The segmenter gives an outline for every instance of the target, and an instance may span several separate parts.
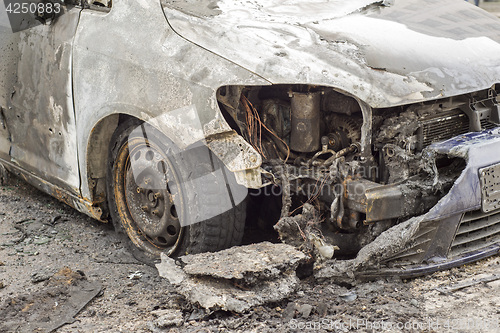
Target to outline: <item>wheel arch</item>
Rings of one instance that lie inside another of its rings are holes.
[[[106,172],[109,162],[109,155],[111,139],[116,130],[122,123],[131,119],[135,119],[139,122],[144,121],[139,118],[129,114],[121,113],[114,113],[101,118],[91,129],[87,142],[85,158],[87,163],[85,164],[86,172],[82,177],[82,183],[85,183],[88,187],[90,195],[90,200],[94,206],[100,206],[107,216],[106,179]]]

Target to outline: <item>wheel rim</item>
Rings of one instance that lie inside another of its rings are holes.
[[[180,193],[172,193],[171,186],[180,192],[179,179],[175,169],[165,150],[146,139],[141,138],[131,138],[121,148],[116,159],[115,178],[115,193],[116,203],[122,224],[133,243],[140,248],[156,255],[162,252],[172,253],[179,248],[183,234],[183,229],[180,224],[180,218],[178,214],[182,214],[184,204]]]

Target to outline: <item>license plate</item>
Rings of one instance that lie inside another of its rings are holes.
[[[479,169],[480,181],[481,185],[482,203],[482,212],[487,213],[496,210],[500,208],[500,164],[496,164],[491,166]]]

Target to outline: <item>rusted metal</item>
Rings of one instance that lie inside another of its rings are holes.
[[[102,222],[108,223],[107,216],[104,216],[102,207],[97,206],[93,203],[75,195],[68,191],[48,182],[40,177],[27,172],[14,164],[8,162],[2,161],[2,163],[6,169],[34,186],[40,190],[53,196],[62,202],[91,217]]]
[[[298,92],[293,92],[291,95],[291,123],[290,146],[291,149],[299,152],[313,152],[320,149],[320,102],[321,92],[302,93]]]
[[[422,188],[417,187],[413,188],[409,188],[405,185],[398,184],[382,185],[363,179],[350,181],[346,185],[346,189],[348,196],[348,201],[347,205],[354,210],[366,214],[365,223],[372,223],[378,221],[420,214],[432,206],[437,202],[438,198],[426,202],[425,198],[421,198]]]
[[[320,156],[326,154],[331,154],[332,156],[336,156],[337,153],[334,150],[328,149],[330,139],[326,136],[323,136],[321,139],[321,144],[322,148],[321,151],[317,152],[313,157],[311,160],[311,164],[314,164],[315,160]],[[325,164],[328,160],[324,162]]]
[[[169,186],[179,186],[173,166],[165,154],[155,143],[143,138],[129,139],[128,143],[119,150],[113,172],[113,176],[116,183],[114,191],[116,206],[121,217],[121,224],[125,229],[131,240],[140,248],[144,248],[150,246],[159,250],[164,249],[170,253],[174,252],[179,244],[183,234],[172,194],[169,191]]]

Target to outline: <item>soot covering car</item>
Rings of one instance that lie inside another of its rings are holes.
[[[461,0],[350,0],[198,0],[103,0],[95,1],[64,1],[61,13],[41,20],[36,26],[13,33],[4,23],[0,35],[0,159],[5,168],[68,204],[102,222],[111,219],[145,257],[158,257],[160,252],[172,254],[214,251],[240,243],[243,234],[248,192],[280,189],[281,218],[297,213],[305,203],[313,204],[322,221],[319,227],[329,242],[339,247],[338,255],[359,256],[365,248],[377,249],[376,264],[363,266],[364,271],[416,275],[497,254],[500,248],[500,112],[497,99],[500,80],[500,22],[493,16]],[[260,206],[276,202],[264,195]]]

